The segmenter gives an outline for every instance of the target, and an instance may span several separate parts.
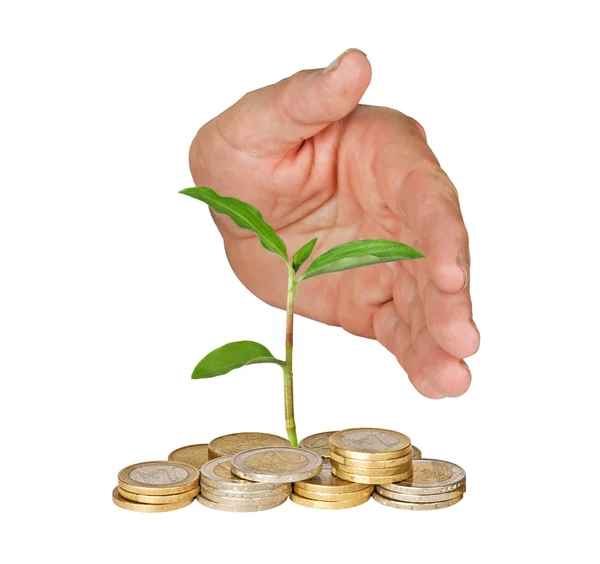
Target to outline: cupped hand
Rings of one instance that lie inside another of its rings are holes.
[[[426,254],[426,258],[370,266],[308,279],[298,286],[296,313],[332,325],[339,325],[351,333],[375,339],[395,355],[419,393],[432,398],[462,395],[468,388],[472,377],[464,359],[477,352],[480,336],[473,321],[469,285],[469,254],[467,233],[461,214],[457,192],[428,146],[423,128],[415,120],[388,108],[357,105],[371,79],[371,67],[364,53],[349,49],[325,69],[305,70],[272,85],[249,93],[200,129],[190,148],[190,165],[195,185],[213,187],[220,195],[237,197],[257,207],[284,240],[291,254],[313,237],[319,238],[312,258],[338,244],[363,238],[386,238],[406,243]],[[234,272],[250,291],[269,304],[285,309],[288,268],[280,257],[263,249],[254,233],[237,228],[228,217],[213,213]]]

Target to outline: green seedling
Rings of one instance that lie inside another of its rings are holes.
[[[191,187],[180,192],[201,201],[209,205],[215,212],[229,216],[237,226],[254,232],[265,249],[280,256],[288,268],[288,278],[286,327],[285,360],[278,359],[262,344],[252,341],[239,341],[226,344],[212,351],[197,364],[192,375],[193,379],[212,378],[250,364],[270,363],[280,366],[283,372],[285,416],[287,436],[294,447],[298,445],[294,415],[292,355],[293,357],[293,322],[295,295],[300,283],[313,277],[370,265],[401,260],[421,258],[426,255],[405,244],[385,239],[369,239],[353,241],[331,248],[313,260],[303,273],[299,275],[299,270],[310,257],[317,242],[316,238],[308,242],[296,251],[290,261],[285,243],[265,220],[258,209],[240,200],[230,197],[223,197],[208,187]]]

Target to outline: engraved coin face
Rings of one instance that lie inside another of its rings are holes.
[[[309,460],[306,456],[301,453],[292,450],[288,451],[266,450],[249,456],[245,459],[245,463],[248,468],[261,472],[267,472],[278,473],[295,471],[304,467],[308,464]]]
[[[184,463],[165,461],[153,461],[132,465],[120,471],[118,476],[119,486],[123,489],[134,493],[145,494],[164,495],[180,493],[191,490],[199,485],[199,472],[191,466]]]
[[[310,450],[318,454],[324,458],[330,458],[329,437],[335,432],[322,432],[310,436],[303,439],[299,444],[300,447]]]
[[[427,494],[439,494],[449,492],[455,490],[464,486],[466,481],[466,475],[464,470],[455,464],[444,461],[431,459],[415,459],[413,462],[413,473],[412,477],[403,481],[385,486],[385,488],[398,493],[403,493],[412,495]]]
[[[288,440],[278,436],[266,433],[243,432],[227,435],[217,438],[210,442],[208,446],[209,456],[210,459],[225,456],[231,456],[247,450],[261,447],[276,446],[291,446]]]
[[[341,431],[332,434],[329,439],[331,451],[343,456],[347,456],[351,458],[371,458],[375,460],[389,458],[397,458],[406,452],[410,452],[411,443],[409,438],[401,433],[384,429],[368,428],[360,428]]]
[[[233,457],[232,462],[232,473],[238,476],[252,481],[261,482],[289,483],[310,478],[319,473],[322,468],[322,460],[320,456],[309,450],[287,447],[266,447],[243,452]]]
[[[208,459],[208,444],[197,444],[182,447],[171,452],[168,457],[168,461],[183,462],[190,465],[199,470]]]

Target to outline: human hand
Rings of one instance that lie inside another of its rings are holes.
[[[376,339],[395,355],[419,393],[432,398],[462,395],[468,388],[472,377],[463,359],[474,354],[479,346],[479,333],[472,320],[472,307],[469,290],[469,239],[462,218],[456,190],[428,146],[423,128],[414,120],[392,109],[357,105],[371,79],[371,66],[359,50],[348,50],[325,69],[302,71],[280,82],[249,93],[198,131],[190,150],[190,166],[195,185],[213,187],[220,195],[237,197],[257,207],[284,240],[291,254],[313,237],[319,237],[313,257],[340,243],[365,238],[386,238],[406,243],[425,253],[427,258],[375,265],[305,280],[297,294],[295,312],[331,325],[339,325],[351,333]],[[285,308],[287,276],[286,266],[275,254],[265,253],[254,234],[236,227],[228,217],[212,214],[224,239],[227,256],[236,275],[256,296],[276,307]]]

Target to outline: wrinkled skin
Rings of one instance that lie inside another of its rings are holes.
[[[213,187],[221,195],[237,197],[257,207],[284,240],[291,254],[313,237],[319,237],[312,258],[337,244],[362,238],[388,238],[411,245],[426,254],[426,258],[371,266],[312,278],[299,285],[296,302],[296,313],[328,324],[337,325],[354,334],[376,339],[395,356],[417,390],[430,399],[462,395],[468,388],[472,377],[463,359],[478,351],[480,336],[473,322],[468,276],[470,262],[467,233],[461,214],[457,192],[428,146],[423,128],[415,120],[388,108],[357,105],[372,78],[369,60],[358,50],[348,50],[326,69],[303,71],[270,86],[249,93],[200,129],[190,149],[190,165],[195,185]],[[237,228],[226,215],[212,214],[224,240],[228,260],[242,283],[259,298],[276,307],[285,308],[288,269],[280,257],[263,249],[254,233]]]

